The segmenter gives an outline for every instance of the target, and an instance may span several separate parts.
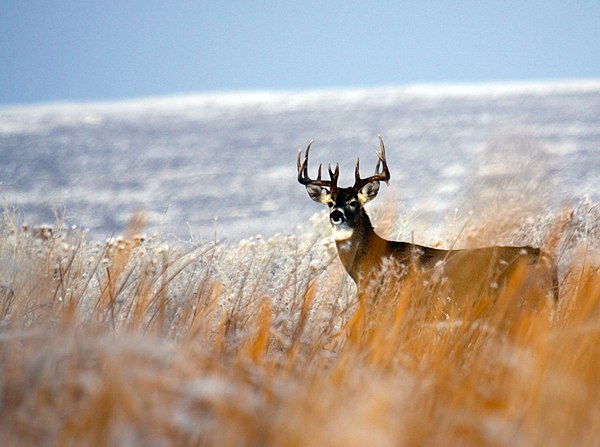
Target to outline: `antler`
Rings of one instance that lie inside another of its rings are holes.
[[[391,177],[387,164],[384,144],[381,136],[379,134],[378,136],[380,144],[381,152],[376,151],[378,159],[375,171],[375,175],[369,177],[364,179],[360,179],[359,168],[359,159],[357,158],[356,166],[355,171],[355,179],[354,190],[358,192],[364,186],[369,183],[376,181],[385,181],[387,185]]]
[[[299,149],[297,162],[298,178],[299,183],[306,185],[310,184],[330,188],[330,194],[337,188],[337,182],[339,175],[339,162],[336,166],[335,171],[332,171],[331,164],[328,164],[328,170],[330,178],[329,182],[321,179],[322,166],[320,163],[318,170],[317,179],[311,179],[308,174],[308,163],[309,151],[313,141],[311,141],[307,147],[304,159],[301,164],[301,159],[302,149]]]

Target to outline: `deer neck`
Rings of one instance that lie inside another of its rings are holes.
[[[373,261],[373,256],[381,255],[387,242],[376,234],[368,216],[364,210],[362,210],[354,225],[350,226],[346,225],[342,225],[334,226],[332,232],[336,245],[339,257],[345,269],[357,284],[360,276],[365,267]]]

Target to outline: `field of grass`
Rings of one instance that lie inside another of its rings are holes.
[[[558,306],[535,309],[516,306],[521,291],[518,277],[494,303],[482,295],[456,309],[415,275],[398,288],[384,280],[367,302],[356,303],[354,286],[343,271],[322,224],[294,235],[243,241],[237,246],[197,241],[167,241],[157,236],[143,237],[143,218],[134,217],[122,237],[99,243],[87,240],[84,234],[56,225],[51,228],[24,228],[13,213],[5,212],[0,227],[0,445],[5,446],[388,446],[411,445],[533,446],[599,445],[600,427],[600,209],[582,201],[571,213],[502,226],[490,241],[490,227],[461,232],[440,244],[511,243],[542,243],[556,254],[560,268],[561,297]]]

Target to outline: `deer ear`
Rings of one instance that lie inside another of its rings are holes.
[[[310,198],[316,202],[326,204],[329,200],[331,196],[328,190],[318,185],[309,184],[305,186]]]
[[[377,196],[379,189],[380,185],[380,181],[374,181],[367,184],[361,188],[357,195],[358,199],[361,203],[365,203],[373,199]]]

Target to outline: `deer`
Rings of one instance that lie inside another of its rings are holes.
[[[525,281],[535,281],[535,286],[543,289],[544,301],[558,301],[558,277],[556,264],[552,256],[541,249],[528,246],[494,246],[464,249],[440,249],[408,242],[387,240],[376,233],[364,206],[378,195],[381,181],[389,185],[390,176],[383,139],[378,134],[380,150],[376,151],[377,161],[374,175],[364,178],[360,176],[360,160],[356,161],[354,186],[348,187],[338,187],[339,163],[333,168],[328,164],[329,181],[322,179],[322,164],[319,165],[316,179],[309,176],[308,162],[312,141],[308,145],[303,159],[299,148],[297,162],[298,182],[306,187],[306,191],[312,200],[328,207],[332,234],[341,263],[356,285],[359,298],[366,293],[370,284],[392,274],[401,279],[411,269],[439,278],[446,286],[449,294],[456,296],[489,294],[496,295],[507,285],[512,277],[519,272]]]

